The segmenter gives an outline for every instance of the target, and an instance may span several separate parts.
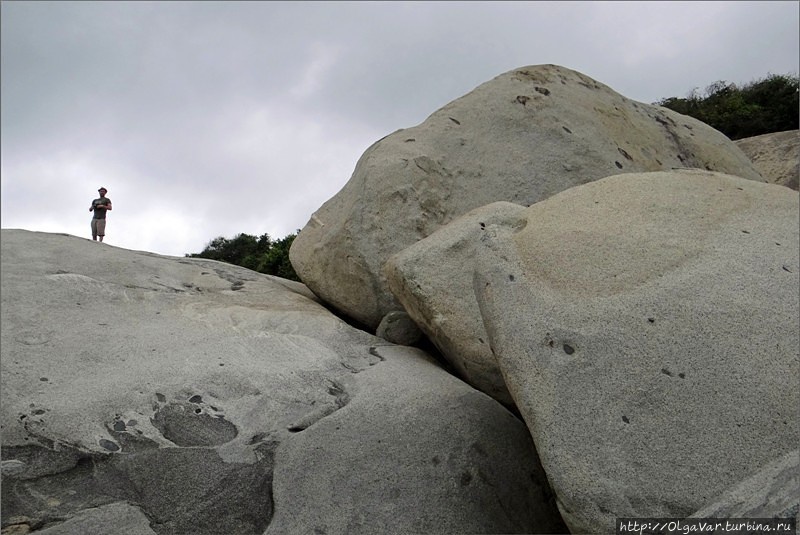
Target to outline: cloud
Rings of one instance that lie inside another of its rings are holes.
[[[579,70],[631,98],[648,102],[683,94],[721,79],[742,83],[772,73],[796,72],[798,60],[798,3],[789,2],[5,2],[1,3],[2,195],[1,226],[88,235],[88,204],[102,183],[115,203],[106,238],[111,244],[175,255],[200,251],[213,237],[265,233],[279,238],[302,227],[314,211],[346,184],[360,156],[373,142],[398,129],[417,125],[434,111],[505,71],[531,64],[554,63]]]

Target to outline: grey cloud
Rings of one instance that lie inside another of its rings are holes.
[[[158,243],[158,252],[181,254],[195,250],[217,235],[236,232],[284,234],[302,226],[314,210],[345,184],[360,154],[374,141],[395,130],[416,125],[440,107],[500,73],[528,64],[555,63],[581,71],[632,98],[649,102],[668,96],[680,96],[719,79],[741,82],[795,68],[798,61],[798,3],[782,2],[187,2],[0,2],[2,30],[2,226],[37,226],[43,217],[19,207],[46,195],[47,220],[84,234],[83,195],[94,193],[99,179],[119,195],[118,229],[135,228],[137,236],[117,236],[126,243]],[[133,211],[158,208],[164,199],[179,199],[181,206],[165,209],[178,222],[173,237],[160,236],[152,217],[142,219]],[[231,210],[245,194],[251,209]]]

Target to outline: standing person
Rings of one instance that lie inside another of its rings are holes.
[[[97,241],[99,235],[99,241],[102,242],[105,234],[106,220],[106,212],[112,210],[112,204],[110,199],[106,197],[107,189],[102,187],[98,190],[100,197],[93,200],[91,205],[89,211],[94,213],[91,223],[92,236],[93,240]]]

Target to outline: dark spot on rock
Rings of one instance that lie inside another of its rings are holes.
[[[19,416],[19,420],[21,421],[27,418],[27,415],[25,414],[23,414]]]
[[[482,223],[478,223],[480,224],[480,228],[483,229],[485,229],[485,223],[481,222]]]
[[[742,230],[741,232],[746,234],[750,234],[750,232],[746,230]]]
[[[679,378],[684,379],[685,379],[685,373],[680,373],[678,374]]]
[[[117,451],[120,449],[118,445],[114,442],[106,439],[100,439],[99,441],[99,445],[105,449],[109,451]]]
[[[656,159],[655,158],[656,163],[660,166],[663,166],[662,162],[660,160]]]
[[[622,419],[625,423],[629,423],[630,422],[628,418],[624,415],[622,415]]]
[[[41,377],[39,380],[43,382],[47,382],[48,380],[48,378],[46,377]]]
[[[488,457],[488,454],[484,448],[480,443],[476,442],[471,445],[471,450],[475,451],[479,456],[484,457]]]
[[[485,343],[483,339],[480,336],[478,339],[481,344]]]
[[[530,99],[530,97],[522,95],[516,97],[516,101],[524,106],[526,105],[526,104]]]
[[[440,458],[437,456],[435,456],[432,458],[432,462],[434,466],[436,466],[440,464],[441,462]]]
[[[163,403],[164,402],[166,401],[166,397],[162,394],[161,393],[157,393],[155,394],[158,401]]]
[[[116,431],[123,431],[126,429],[126,425],[124,422],[120,421],[115,421],[113,424],[113,430]]]
[[[224,363],[220,363],[219,366],[225,366],[225,364]]]
[[[449,117],[450,120],[456,124],[459,125],[461,124],[460,121],[456,120],[455,118]]]
[[[197,408],[194,410],[195,414],[199,414],[202,413],[202,409],[201,408]]]
[[[515,279],[514,275],[513,274],[509,274],[509,281],[514,281]]]
[[[232,291],[237,291],[244,287],[244,282],[242,281],[234,281],[236,282],[232,283],[231,288]]]
[[[132,419],[127,422],[127,426],[136,426],[138,423],[138,421],[134,419]]]
[[[628,160],[631,160],[632,162],[633,158],[623,149],[618,147],[618,151]]]
[[[651,317],[646,320],[650,323],[655,323],[655,319]]]
[[[46,411],[42,409],[37,409],[33,411],[32,410],[32,414],[37,415],[41,415],[46,413]]]
[[[735,188],[740,191],[743,191],[743,188],[739,187]]]
[[[563,349],[566,354],[571,355],[575,352],[575,349],[570,345],[565,343],[564,345],[563,343]]]
[[[193,403],[197,404],[202,403],[202,397],[199,395],[195,395],[188,399],[189,403]]]
[[[568,133],[572,134],[572,131],[568,128],[566,126],[562,126],[563,131],[564,130]]]
[[[792,273],[792,271],[788,268],[786,266],[782,266],[782,269],[787,272]]]
[[[469,485],[473,478],[473,476],[468,472],[466,471],[461,474],[460,480],[460,484],[463,488],[464,487]]]
[[[674,375],[667,369],[665,368],[662,368],[661,371],[662,373],[671,377]]]
[[[409,138],[404,141],[406,142],[415,142],[415,138]]]
[[[534,88],[537,92],[546,96],[550,95],[550,91],[547,88],[539,87],[538,86]]]
[[[623,165],[618,161],[613,162],[615,163],[616,167],[618,167],[620,169],[624,168],[623,167]]]

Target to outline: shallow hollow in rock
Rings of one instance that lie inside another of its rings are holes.
[[[192,403],[171,402],[159,408],[151,419],[152,423],[162,434],[166,438],[179,446],[214,446],[226,443],[234,439],[238,433],[236,426],[219,415],[211,416],[196,404]]]

